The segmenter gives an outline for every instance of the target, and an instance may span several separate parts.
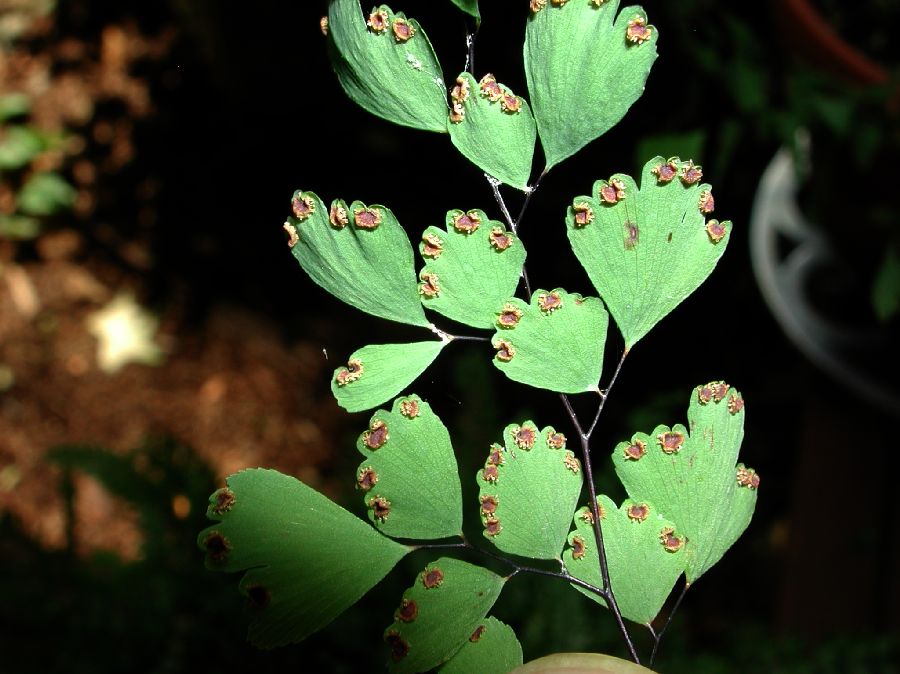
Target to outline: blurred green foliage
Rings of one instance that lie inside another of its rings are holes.
[[[0,96],[0,185],[12,191],[15,196],[13,209],[0,210],[0,237],[19,239],[33,239],[41,232],[41,219],[71,208],[76,196],[76,189],[56,171],[34,169],[34,163],[43,153],[60,148],[65,142],[65,136],[44,131],[26,122],[31,106],[30,99],[21,92]]]
[[[827,24],[854,49],[879,62],[890,75],[883,84],[871,85],[847,81],[845,75],[808,61],[803,52],[807,36],[803,26],[787,25],[779,37],[780,2],[767,9],[752,5],[714,3],[710,0],[694,0],[660,8],[668,13],[669,37],[685,50],[685,61],[699,72],[686,83],[687,89],[661,127],[661,135],[648,138],[644,143],[681,152],[706,149],[705,168],[722,177],[722,183],[757,177],[744,175],[749,154],[759,147],[782,145],[794,149],[803,190],[799,196],[801,208],[809,221],[821,231],[840,255],[839,264],[846,270],[844,302],[850,295],[849,285],[871,299],[866,313],[883,322],[900,316],[900,280],[892,269],[892,261],[900,256],[900,208],[895,197],[894,175],[884,167],[891,165],[900,150],[900,80],[897,75],[896,50],[891,48],[890,29],[900,18],[900,4],[886,0],[867,0],[851,5],[833,0],[812,3]],[[719,124],[683,133],[705,117],[703,108],[710,100],[709,94],[715,95]]]

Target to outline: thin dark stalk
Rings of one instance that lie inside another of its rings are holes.
[[[480,548],[470,543],[466,538],[460,542],[424,544],[413,546],[415,550],[426,549],[456,549],[463,548],[501,562],[513,568],[513,572],[510,577],[522,573],[527,573],[561,579],[581,587],[607,600],[608,595],[604,590],[564,572],[557,572],[519,564],[506,556],[499,554],[487,549]]]
[[[566,573],[553,572],[521,566],[505,558],[495,555],[490,555],[512,565],[514,569],[513,575],[520,572],[529,572],[544,575],[564,578],[570,582],[590,590],[603,598],[607,606],[613,614],[633,661],[640,665],[640,659],[617,604],[610,582],[608,565],[600,521],[600,515],[590,458],[590,437],[598,421],[606,400],[606,394],[601,394],[601,401],[597,412],[589,430],[585,433],[566,394],[559,394],[578,433],[581,443],[584,469],[588,487],[603,588],[596,588],[580,581]],[[518,237],[518,229],[533,196],[547,172],[546,167],[533,185],[529,187],[517,218],[513,219],[500,191],[500,181],[485,173],[485,177],[491,187],[495,199],[511,231]],[[467,58],[467,71],[474,66],[474,36],[467,36],[469,51]],[[522,274],[526,292],[526,299],[530,302],[532,294],[531,284],[526,270],[523,265]],[[615,382],[628,351],[626,348],[607,389],[607,393]]]
[[[513,220],[502,195],[499,190],[500,182],[485,172],[484,175],[492,189],[494,197],[511,231],[518,236],[517,227],[519,221]],[[521,274],[525,286],[526,294],[526,299],[530,302],[532,293],[530,281],[525,267],[523,266]],[[531,192],[527,196],[519,215],[520,220],[523,217]]]
[[[452,341],[460,340],[461,341],[490,341],[489,337],[478,336],[458,335],[448,335]]]
[[[649,632],[653,641],[653,646],[648,666],[652,666],[652,664],[659,646],[661,635],[658,635],[651,623],[645,625]]]
[[[588,437],[592,436],[601,414],[604,408],[608,395],[617,379],[624,363],[625,359],[629,352],[630,351],[626,348],[623,352],[612,377],[605,392],[601,393],[601,400],[593,420],[587,432]]]
[[[603,590],[566,573],[546,570],[533,567],[523,566],[515,564],[510,561],[514,568],[513,573],[509,575],[511,577],[519,573],[528,573],[562,579],[598,595],[605,600],[607,599],[607,593]]]
[[[515,221],[513,230],[516,234],[519,226],[520,225],[532,197],[539,187],[542,180],[547,171],[543,171],[533,185],[529,186],[528,190],[518,216]]]
[[[450,543],[433,543],[417,544],[409,547],[416,551],[426,549],[441,549],[464,548],[469,548],[470,546],[467,541],[464,540],[460,542]]]
[[[467,31],[466,38],[467,51],[466,62],[464,70],[474,76],[475,52],[475,43],[478,33],[480,27],[480,23],[476,23],[476,27],[474,31],[471,32]]]
[[[593,515],[595,538],[597,543],[603,587],[600,594],[614,616],[632,659],[639,664],[640,659],[623,619],[610,584],[608,566],[600,522],[599,507],[590,459],[590,436],[594,429],[606,400],[606,396],[602,394],[600,406],[589,431],[585,433],[566,394],[559,394],[578,433],[581,443],[584,468],[589,491],[591,511]],[[499,188],[500,182],[485,173],[485,176],[492,189],[495,199],[511,230],[517,235],[518,225],[524,215],[530,199],[546,172],[545,170],[528,192],[517,219],[513,221]],[[527,273],[523,266],[522,276],[526,287],[527,298],[530,302],[532,292]],[[621,359],[607,390],[612,387],[624,361],[627,349]]]
[[[640,664],[640,660],[616,601],[609,577],[609,568],[604,544],[599,506],[590,458],[590,435],[585,433],[567,395],[560,394],[561,399],[579,436],[582,450],[582,461],[589,493],[589,503],[593,517],[593,526],[598,552],[599,563],[606,603],[614,617],[627,646],[630,655],[634,662]]]
[[[447,342],[456,340],[467,341],[490,341],[490,338],[482,336],[458,335],[453,335],[442,330],[433,324],[430,324],[430,328],[432,332],[439,336],[442,341]]]
[[[471,550],[493,558],[506,564],[514,568],[514,572],[510,576],[520,573],[528,573],[562,579],[584,588],[606,599],[606,593],[604,590],[570,575],[566,572],[557,572],[519,564],[511,559],[489,550],[479,548],[470,544],[468,546]]]
[[[499,189],[501,182],[486,173],[484,175],[492,189],[495,200],[500,208],[503,215],[508,225],[513,232],[516,233],[517,224],[515,220],[513,220],[505,202]]]
[[[654,636],[654,643],[649,662],[649,666],[653,666],[660,642],[668,628],[686,593],[691,583],[685,582],[684,586],[669,614],[663,626],[658,635],[651,628],[651,632]]]

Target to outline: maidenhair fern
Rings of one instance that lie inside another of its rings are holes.
[[[211,498],[208,514],[216,522],[198,536],[210,569],[245,573],[239,586],[251,605],[250,640],[265,648],[296,642],[323,627],[379,582],[405,555],[421,547],[477,553],[507,566],[506,575],[446,555],[428,563],[384,620],[388,668],[394,672],[508,672],[523,662],[522,650],[511,628],[489,615],[508,580],[523,572],[558,578],[611,611],[634,661],[639,661],[626,621],[648,626],[658,644],[652,625],[682,574],[685,589],[710,569],[750,524],[760,476],[737,461],[745,414],[742,394],[722,381],[696,387],[690,395],[686,423],[640,430],[613,448],[613,465],[629,496],[620,504],[596,492],[590,454],[590,437],[630,349],[707,279],[728,245],[732,223],[711,218],[715,200],[699,166],[688,158],[649,158],[638,181],[623,173],[575,187],[559,214],[576,258],[586,270],[597,296],[562,288],[531,290],[525,271],[527,232],[520,233],[499,189],[502,183],[526,192],[525,207],[541,181],[530,182],[536,138],[547,160],[543,174],[615,125],[639,96],[656,58],[657,29],[639,6],[620,9],[617,0],[531,0],[523,51],[530,103],[490,74],[461,73],[448,87],[425,31],[417,21],[382,5],[363,15],[357,0],[333,0],[323,24],[338,81],[352,100],[374,114],[404,126],[446,134],[454,147],[487,174],[503,222],[470,203],[453,203],[426,226],[414,244],[388,207],[334,199],[328,207],[313,191],[295,191],[285,229],[291,253],[316,284],[362,312],[422,328],[421,338],[410,343],[362,345],[333,373],[332,390],[339,404],[351,412],[377,408],[356,444],[363,457],[355,477],[367,523],[292,477],[261,468],[236,473]],[[515,382],[559,393],[570,427],[569,437],[545,419],[515,421],[485,437],[485,461],[474,476],[478,501],[465,504],[451,436],[431,405],[408,389],[450,343],[461,340],[480,348],[502,373]],[[611,316],[626,345],[615,371],[604,380],[602,366]],[[568,398],[577,393],[598,400],[592,423],[582,424]],[[480,520],[484,540],[471,543],[462,533],[464,515]],[[482,335],[453,335],[438,324],[445,317]],[[481,19],[476,0],[453,2],[478,23]]]

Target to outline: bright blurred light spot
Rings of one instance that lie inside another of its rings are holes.
[[[22,475],[20,470],[17,465],[12,464],[0,469],[0,492],[10,492],[17,486],[21,479]]]
[[[130,362],[155,365],[162,361],[163,351],[153,342],[158,326],[158,319],[138,304],[131,293],[121,291],[106,306],[90,315],[87,320],[88,329],[98,340],[97,358],[99,367],[108,374],[114,373]]]
[[[186,519],[190,513],[191,505],[189,500],[184,494],[176,494],[172,500],[172,510],[177,519]]]

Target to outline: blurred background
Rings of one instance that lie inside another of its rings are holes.
[[[269,466],[298,477],[361,515],[353,490],[354,442],[369,416],[344,414],[329,395],[330,372],[363,344],[416,339],[415,329],[370,319],[314,287],[289,253],[281,227],[294,189],[388,205],[414,238],[451,208],[481,208],[501,219],[485,179],[441,136],[393,126],[365,113],[345,97],[331,71],[318,22],[328,3],[95,0],[0,0],[0,598],[0,672],[131,672],[280,671],[289,666],[324,672],[379,671],[388,652],[379,639],[400,594],[428,557],[410,556],[358,606],[303,644],[265,653],[249,647],[237,578],[206,572],[194,538],[205,525],[206,498],[229,474],[246,467]],[[900,94],[895,39],[900,7],[891,0],[734,2],[644,2],[662,38],[646,91],[620,125],[548,174],[521,224],[534,286],[594,292],[568,248],[562,219],[570,199],[614,172],[635,172],[655,154],[695,159],[715,188],[718,216],[735,221],[730,247],[709,281],[633,349],[593,439],[601,489],[621,498],[606,458],[616,442],[661,423],[684,422],[688,398],[695,385],[722,378],[741,389],[748,406],[742,460],[763,476],[754,521],[721,563],[690,590],[664,642],[657,666],[661,672],[897,672],[900,659],[900,513],[896,491],[898,475],[900,260]],[[512,385],[490,365],[491,346],[467,343],[449,349],[414,386],[451,428],[465,487],[505,424],[528,419],[572,433],[556,395]],[[495,613],[516,628],[528,659],[558,650],[597,650],[624,655],[611,619],[581,595],[544,579],[518,578],[502,596]],[[489,72],[527,97],[520,57],[527,5],[484,1],[475,57],[476,76]],[[449,2],[411,0],[393,7],[421,20],[450,82],[465,65],[465,33],[474,26]],[[616,334],[607,346],[607,373],[622,350]],[[516,213],[522,196],[510,190],[506,198]]]

